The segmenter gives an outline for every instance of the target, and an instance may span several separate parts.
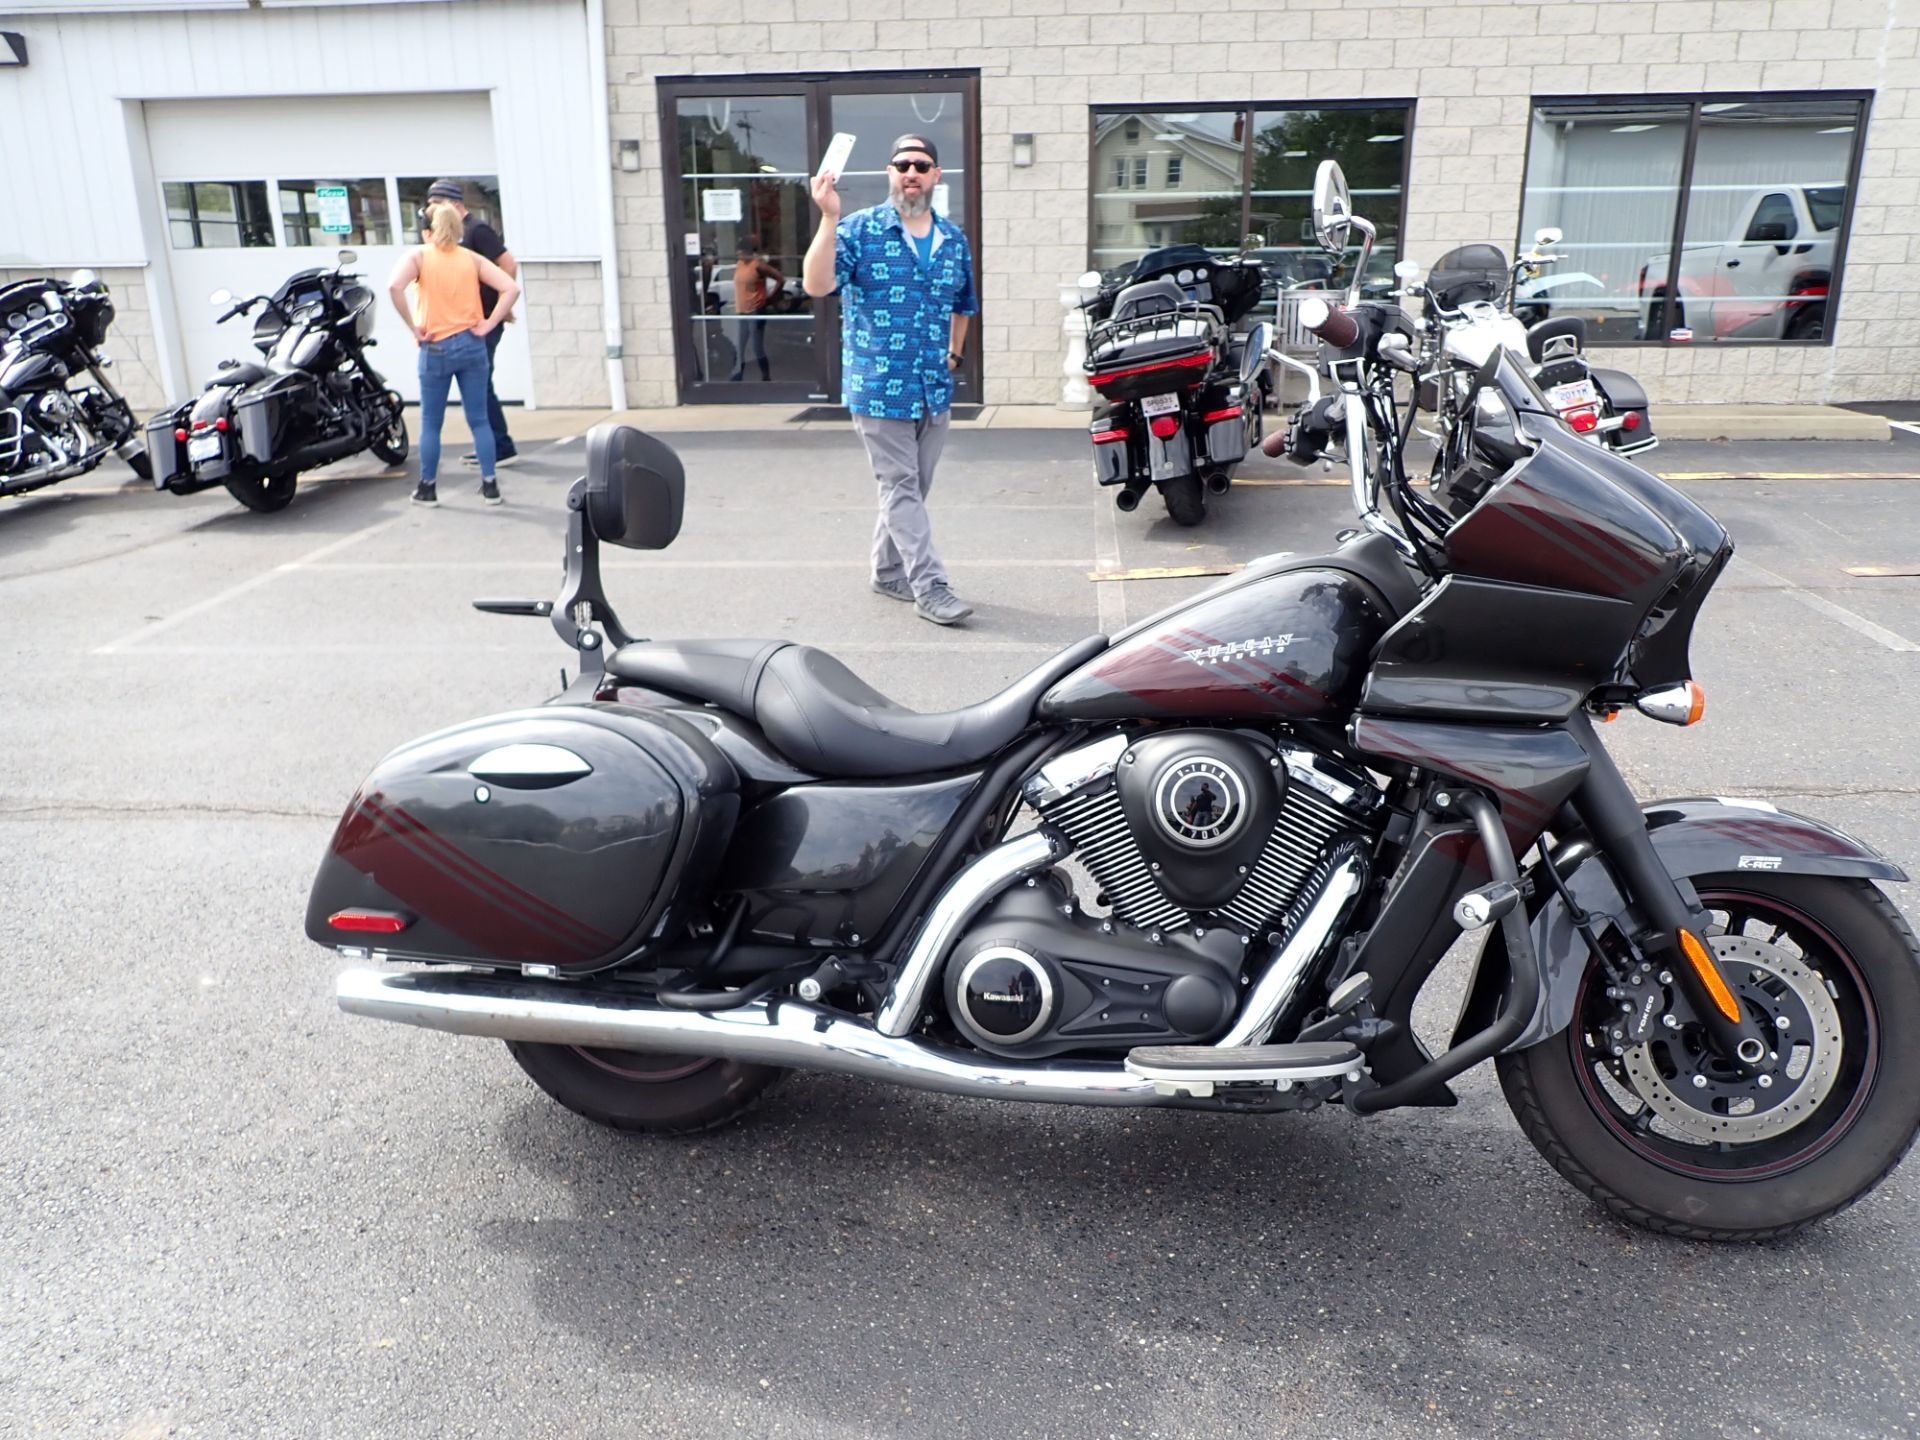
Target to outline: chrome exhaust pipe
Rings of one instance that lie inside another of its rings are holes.
[[[1204,485],[1207,492],[1212,495],[1217,496],[1226,494],[1231,484],[1231,478],[1224,472],[1216,471],[1208,474],[1204,480]]]
[[[1115,494],[1115,507],[1123,513],[1131,513],[1137,509],[1141,500],[1142,490],[1129,486],[1123,488]]]
[[[791,1068],[823,1070],[964,1097],[1105,1106],[1146,1106],[1178,1104],[1182,1098],[1159,1094],[1153,1082],[1129,1074],[1119,1062],[1102,1065],[1020,1064],[917,1040],[883,1035],[869,1023],[795,1000],[771,998],[719,1013],[667,1011],[638,998],[586,993],[573,986],[464,972],[385,973],[357,968],[339,976],[336,995],[342,1012],[457,1034],[535,1042],[707,1056]]]

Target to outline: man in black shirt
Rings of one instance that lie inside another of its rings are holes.
[[[452,203],[465,223],[462,244],[517,278],[517,263],[498,231],[468,212],[463,184],[453,179],[439,179],[430,186],[427,197],[429,203],[441,201]],[[487,408],[496,443],[496,464],[511,465],[517,458],[517,449],[507,431],[504,414],[493,385],[491,367],[505,326],[497,326],[485,336],[490,369],[487,396]],[[483,313],[490,313],[498,294],[482,283],[480,290]],[[463,457],[466,465],[477,466],[477,458],[472,452]]]

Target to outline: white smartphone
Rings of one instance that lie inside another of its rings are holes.
[[[844,131],[834,134],[815,176],[832,175],[837,178],[844,172],[855,143],[855,136]]]

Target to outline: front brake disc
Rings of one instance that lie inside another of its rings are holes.
[[[1752,1076],[1738,1076],[1717,1065],[1699,1037],[1666,1032],[1627,1049],[1622,1056],[1629,1085],[1678,1138],[1701,1144],[1748,1144],[1782,1134],[1804,1121],[1829,1096],[1845,1050],[1839,1013],[1822,977],[1785,949],[1740,935],[1719,935],[1711,940],[1718,960],[1747,1009],[1763,1012],[1772,1050],[1766,1068]]]

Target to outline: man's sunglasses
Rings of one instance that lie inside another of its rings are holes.
[[[890,162],[893,169],[903,175],[911,171],[924,175],[936,167],[933,162],[924,160],[895,160]]]

